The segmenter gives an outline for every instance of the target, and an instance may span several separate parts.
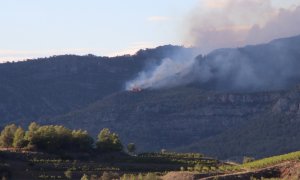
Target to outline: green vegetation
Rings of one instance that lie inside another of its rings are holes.
[[[67,169],[64,173],[65,177],[69,179],[72,179],[72,175],[73,175],[72,169]]]
[[[72,130],[67,128],[63,126],[53,125],[47,125],[41,126],[34,122],[32,122],[29,126],[26,132],[20,127],[18,127],[14,124],[9,125],[5,126],[1,133],[0,138],[0,147],[5,148],[21,148],[29,150],[35,150],[54,153],[67,152],[90,152],[94,151],[107,152],[118,152],[122,151],[123,147],[121,143],[117,134],[110,132],[110,130],[106,128],[99,133],[98,140],[96,143],[96,150],[94,147],[94,142],[93,138],[89,135],[87,131],[79,130]]]
[[[26,142],[25,138],[25,134],[24,130],[20,127],[18,127],[16,131],[14,133],[14,137],[12,146],[16,148],[21,148],[25,146],[27,142]]]
[[[276,164],[286,161],[291,160],[299,160],[300,158],[300,151],[296,151],[298,152],[294,152],[282,155],[270,157],[262,159],[247,163],[241,165],[241,168],[245,168],[254,169],[261,168]]]
[[[192,174],[201,175],[201,177],[206,177],[222,175],[230,175],[244,177],[247,179],[253,175],[252,179],[264,177],[274,178],[278,178],[278,173],[270,174],[271,171],[261,172],[261,168],[269,167],[288,160],[294,160],[293,163],[298,161],[300,156],[300,152],[291,153],[285,155],[277,156],[239,165],[232,163],[224,163],[217,160],[205,157],[201,154],[189,153],[174,153],[170,152],[158,153],[145,153],[134,156],[130,156],[122,153],[102,154],[98,153],[90,154],[88,158],[75,158],[79,156],[70,156],[69,158],[56,154],[50,154],[42,152],[15,152],[7,150],[5,151],[0,151],[0,159],[11,163],[0,166],[0,175],[3,177],[11,177],[17,179],[21,177],[26,179],[89,179],[87,180],[96,179],[107,180],[116,179],[129,180],[133,179],[150,180],[160,180],[164,175],[168,176],[168,172],[173,171],[169,177],[176,175],[176,171],[181,171],[183,177],[188,174]],[[106,160],[104,156],[113,156]],[[82,154],[81,152],[76,154]]]
[[[252,157],[247,157],[246,155],[243,159],[243,164],[247,163],[252,162],[256,159]]]
[[[244,162],[243,164],[239,165],[226,165],[226,164],[219,166],[216,170],[220,172],[230,173],[237,172],[242,172],[246,170],[256,170],[264,168],[273,166],[274,165],[278,165],[281,163],[288,161],[296,161],[296,162],[300,160],[300,151],[296,151],[298,152],[294,152],[282,155],[275,156],[261,159],[257,160],[253,160],[255,159],[249,157],[245,157]],[[256,178],[251,178],[254,179]]]
[[[134,143],[129,143],[127,146],[127,151],[132,154],[135,153],[136,149],[136,147]]]
[[[123,147],[121,143],[117,134],[115,133],[109,132],[111,131],[107,128],[105,128],[99,133],[97,143],[96,141],[97,150],[99,150],[101,152],[106,152],[121,151]]]
[[[81,178],[81,180],[89,180],[89,179],[88,175],[84,174]]]
[[[194,166],[198,164],[200,164],[205,167],[218,166],[216,165],[220,162],[216,160],[211,158],[205,158],[203,154],[195,153],[180,153],[166,152],[164,153],[142,153],[137,155],[136,157],[132,157],[132,159],[135,159],[135,162],[146,163],[159,163],[163,164],[164,163],[173,164],[184,165],[184,167],[189,167]],[[178,169],[179,171],[180,167],[179,165]]]
[[[161,178],[154,173],[148,173],[144,175],[140,173],[141,174],[135,175],[137,174],[125,174],[119,179],[122,180],[160,180]]]
[[[12,121],[18,124],[29,124],[32,120],[36,119],[49,123],[57,123],[75,129],[79,128],[86,129],[94,138],[103,127],[114,127],[117,132],[124,142],[135,142],[138,146],[139,151],[156,151],[163,148],[181,150],[185,152],[195,152],[200,151],[214,157],[219,157],[223,159],[242,158],[245,154],[259,158],[300,149],[299,121],[294,120],[299,102],[299,89],[289,89],[283,92],[241,93],[220,92],[210,91],[213,87],[220,87],[213,82],[207,82],[203,86],[196,83],[182,87],[150,91],[146,90],[139,93],[120,92],[124,89],[124,83],[132,79],[148,64],[160,64],[161,60],[176,52],[184,52],[184,54],[194,54],[189,50],[183,47],[166,46],[153,49],[142,50],[133,56],[105,57],[65,55],[14,63],[0,63],[0,97],[1,101],[0,110],[1,127]],[[287,54],[292,58],[299,59],[299,37],[287,43],[282,43],[287,48],[284,54],[276,50],[277,45],[270,44],[240,48],[236,50],[249,59],[259,62],[269,59],[280,62],[282,61],[282,55]],[[223,53],[217,51],[205,58],[214,58]],[[229,77],[223,79],[232,83]],[[100,129],[94,128],[95,124]],[[130,125],[130,128],[123,128]]]
[[[2,131],[0,137],[0,146],[2,147],[9,148],[7,147],[12,147],[13,145],[15,135],[16,129],[17,131],[17,126],[13,124],[9,125],[5,126],[5,127]]]

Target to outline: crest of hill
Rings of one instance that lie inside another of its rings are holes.
[[[131,56],[127,55],[109,58],[110,57],[99,57],[91,55],[83,56],[69,55],[55,56],[47,58],[41,58],[22,62],[6,63],[0,64],[0,117],[2,125],[10,122],[23,123],[24,125],[33,120],[37,121],[62,114],[85,107],[89,104],[101,99],[106,96],[123,90],[125,82],[135,77],[144,67],[149,62],[159,61],[163,58],[167,57],[169,53],[177,52],[180,48],[183,51],[191,51],[182,47],[169,45],[140,51],[135,55]],[[160,53],[165,50],[167,53]]]

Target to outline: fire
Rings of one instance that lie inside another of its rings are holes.
[[[134,87],[129,90],[132,92],[139,92],[143,90],[139,87]]]

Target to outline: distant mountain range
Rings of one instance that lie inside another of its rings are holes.
[[[131,56],[122,56],[111,58],[106,57],[65,55],[14,63],[0,64],[0,112],[1,126],[10,122],[26,125],[33,120],[43,124],[59,123],[69,127],[87,129],[95,135],[101,128],[108,127],[120,134],[124,143],[135,142],[139,151],[158,151],[163,148],[169,150],[202,152],[208,155],[224,159],[238,159],[244,156],[260,157],[290,152],[300,149],[300,86],[300,52],[300,35],[295,37],[276,40],[266,44],[233,49],[219,49],[205,56],[198,56],[196,71],[209,70],[210,78],[197,80],[187,85],[170,88],[151,90],[143,90],[139,92],[128,92],[124,90],[125,83],[135,78],[149,63],[158,64],[165,57],[176,58],[175,54],[191,54],[195,50],[178,46],[163,46],[153,49],[142,50]]]

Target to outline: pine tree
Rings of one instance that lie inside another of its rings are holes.
[[[0,137],[0,141],[1,147],[4,147],[9,148],[7,147],[12,147],[14,138],[14,135],[17,129],[17,126],[14,124],[9,125],[5,126],[5,127],[2,131]]]
[[[26,142],[24,138],[25,134],[24,130],[20,127],[18,127],[14,134],[13,145],[13,147],[17,148],[21,148],[25,146],[27,144],[25,144]]]
[[[89,179],[88,175],[84,174],[81,178],[81,180],[89,180]]]
[[[97,149],[103,152],[110,152],[117,151],[121,151],[123,147],[122,146],[121,142],[117,134],[116,133],[112,133],[108,128],[104,128],[98,135],[98,139],[96,145],[97,145]]]

